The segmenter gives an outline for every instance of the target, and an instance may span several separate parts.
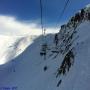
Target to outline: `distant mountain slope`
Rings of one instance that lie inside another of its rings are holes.
[[[10,36],[0,35],[0,40],[1,38],[0,43],[0,65],[4,64],[8,62],[20,54],[32,43],[36,36]]]

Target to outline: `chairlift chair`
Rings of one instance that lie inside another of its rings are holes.
[[[40,55],[42,55],[40,56],[46,55],[47,45],[45,42],[41,47]]]

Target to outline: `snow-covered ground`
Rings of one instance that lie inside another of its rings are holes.
[[[6,64],[8,65],[2,66],[0,68],[0,88],[9,88],[12,90],[11,88],[17,88],[14,90],[89,90],[90,88],[90,84],[89,86],[90,80],[90,30],[90,23],[89,21],[85,21],[77,27],[77,31],[78,31],[77,35],[79,35],[79,38],[74,42],[76,42],[74,45],[76,49],[75,51],[76,51],[75,59],[74,64],[70,70],[65,76],[56,78],[56,72],[58,68],[62,61],[62,55],[58,55],[57,58],[53,59],[48,57],[47,58],[45,61],[39,54],[40,54],[40,50],[41,46],[40,46],[42,42],[42,38],[40,37],[35,40],[24,52],[13,60],[13,63],[12,61],[8,63]],[[48,36],[48,42],[51,41],[50,43],[53,43],[53,35],[49,35],[51,36]],[[57,88],[57,84],[60,78],[62,78],[62,82],[60,86],[58,87]],[[46,66],[48,67],[46,71],[43,70],[44,66]],[[15,72],[13,72],[13,69],[15,69]],[[0,89],[2,90],[4,89]],[[79,44],[76,44],[77,43]]]
[[[35,38],[35,36],[30,36],[32,35],[28,36],[12,36],[0,35],[0,65],[4,64],[8,62],[20,54],[32,43]]]
[[[67,34],[69,35],[75,30],[76,32],[72,39],[71,38],[71,42],[73,41],[71,47],[74,47],[74,56],[75,54],[74,62],[69,71],[64,75],[59,75],[56,79],[57,69],[60,67],[65,56],[64,55],[66,54],[59,53],[56,58],[52,58],[55,56],[55,52],[52,56],[52,50],[55,49],[57,50],[57,48],[55,48],[54,37],[55,36],[51,34],[46,36],[46,41],[48,44],[50,49],[48,51],[47,56],[45,61],[44,58],[40,56],[41,45],[43,41],[41,36],[37,38],[32,42],[28,43],[30,39],[27,38],[29,37],[24,37],[17,40],[15,38],[15,43],[11,38],[11,43],[8,43],[8,41],[5,37],[5,45],[7,40],[8,45],[6,45],[6,51],[3,50],[3,52],[9,51],[6,53],[5,53],[7,57],[6,56],[6,61],[7,59],[11,60],[9,62],[5,64],[0,66],[0,89],[3,90],[4,90],[8,88],[8,90],[90,90],[90,21],[88,20],[83,20],[82,22],[78,24],[77,28],[75,28],[67,29],[64,37],[66,36],[68,31],[70,31],[71,32]],[[60,41],[61,42],[59,42],[62,47],[59,47],[64,49],[65,43],[61,38]],[[63,80],[62,81],[58,88],[57,86],[57,82],[58,84],[59,80]],[[44,69],[45,65],[47,68],[47,70],[45,72]],[[61,37],[61,31],[59,34],[60,36]],[[8,48],[7,47],[11,48],[8,51]],[[3,40],[2,42],[4,43]],[[13,43],[13,48],[12,46]],[[72,40],[74,39],[74,41]],[[20,49],[20,53],[19,51]],[[9,37],[8,38],[9,40]],[[2,46],[3,48],[3,45]],[[20,54],[21,53],[23,54]]]

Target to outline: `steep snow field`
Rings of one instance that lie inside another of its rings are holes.
[[[50,50],[48,53],[47,58],[45,61],[40,55],[40,51],[42,42],[42,38],[40,37],[34,40],[34,42],[20,55],[14,59],[10,62],[4,65],[0,66],[0,89],[3,90],[6,88],[10,88],[7,90],[13,90],[12,88],[14,88],[14,90],[88,90],[90,89],[90,21],[84,21],[76,28],[77,34],[75,35],[79,37],[75,40],[75,41],[72,46],[76,47],[75,48],[75,57],[74,64],[70,69],[70,70],[66,75],[62,76],[62,75],[57,78],[56,77],[57,70],[59,66],[60,66],[62,62],[64,57],[60,54],[55,58],[53,60],[53,56],[49,57],[50,53]],[[55,46],[53,42],[54,36],[52,35],[48,35],[46,39],[49,44],[49,47],[52,47],[52,50],[54,46]],[[60,79],[62,79],[62,82],[58,88],[57,85],[57,84]],[[44,66],[47,66],[47,70],[45,71],[43,70]],[[13,69],[15,69],[14,73],[13,70]],[[25,37],[25,41],[27,40]],[[16,55],[18,54],[14,54],[14,56]],[[16,49],[16,44],[15,47]]]

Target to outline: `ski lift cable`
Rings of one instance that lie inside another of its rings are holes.
[[[43,5],[42,0],[40,0],[40,7],[41,19],[41,23],[42,35],[44,38],[45,34],[46,29],[44,28],[43,21]],[[61,19],[68,5],[70,1],[71,0],[66,0],[64,7],[62,11],[56,24],[56,28],[57,26],[58,28],[59,22]]]
[[[43,40],[45,44],[45,42],[46,37],[45,36],[46,32],[45,34],[46,28],[44,27],[43,20],[43,4],[42,0],[40,0],[40,7],[41,19],[41,23],[42,35],[42,42]]]
[[[42,20],[43,16],[42,18],[43,13],[42,12],[43,8],[42,10],[43,6],[42,8],[42,0],[40,0],[40,11],[41,17],[40,15],[41,19],[41,23],[42,35],[43,37],[43,27],[44,29],[43,24],[43,18]]]
[[[64,7],[60,15],[59,16],[59,17],[57,21],[56,26],[58,29],[59,25],[58,27],[60,21],[62,18],[67,7],[70,1],[71,0],[66,0]]]
[[[45,29],[46,30],[44,27],[43,22],[43,7],[42,0],[40,0],[40,6],[41,18],[41,25],[42,33],[42,37],[45,33]],[[60,27],[58,26],[61,19],[68,5],[70,1],[71,0],[66,0],[64,7],[60,15],[59,16],[58,21],[57,19],[56,27]]]

